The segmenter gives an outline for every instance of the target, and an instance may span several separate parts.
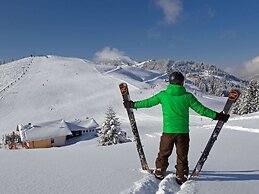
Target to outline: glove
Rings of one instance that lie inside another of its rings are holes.
[[[134,106],[135,102],[131,101],[124,101],[123,103],[125,108],[136,108]]]
[[[219,113],[216,112],[216,116],[215,120],[219,120],[224,122],[225,124],[227,122],[230,116],[231,115],[223,113],[223,111]]]

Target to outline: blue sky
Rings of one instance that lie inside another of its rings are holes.
[[[140,61],[150,59],[168,58],[178,60],[191,60],[215,64],[223,68],[243,65],[259,56],[259,1],[254,0],[131,0],[26,0],[0,0],[0,60],[11,60],[32,54],[52,54],[85,58],[91,60],[95,57],[95,53],[102,50],[106,47],[113,48],[134,59]]]

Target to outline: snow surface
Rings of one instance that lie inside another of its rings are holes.
[[[149,194],[175,193],[182,194],[192,193],[203,194],[214,193],[229,194],[258,193],[259,187],[259,168],[258,164],[259,158],[258,150],[259,144],[258,124],[259,112],[244,116],[238,116],[232,115],[229,121],[223,129],[216,142],[209,157],[204,166],[200,177],[195,178],[179,187],[174,180],[175,151],[171,156],[168,171],[168,175],[163,181],[159,182],[151,175],[140,170],[140,164],[134,142],[104,147],[98,145],[97,138],[86,138],[64,147],[44,149],[35,149],[27,150],[23,149],[15,150],[0,149],[0,163],[1,167],[0,180],[1,193],[7,194],[18,193],[63,193],[116,194],[122,193]],[[148,97],[165,88],[166,84],[162,82],[161,74],[155,72],[145,71],[136,67],[121,66],[116,68],[99,66],[89,61],[76,58],[68,58],[53,56],[43,56],[23,59],[0,66],[1,78],[0,76],[1,89],[6,88],[0,92],[0,135],[10,132],[15,129],[17,124],[24,123],[39,123],[62,119],[69,121],[87,117],[94,118],[99,125],[104,120],[107,107],[112,106],[117,113],[123,128],[132,139],[131,132],[126,112],[123,106],[118,84],[124,81],[128,82],[132,100],[138,100]],[[135,111],[137,123],[148,162],[150,167],[154,167],[155,159],[157,155],[162,126],[161,108],[157,106],[150,109],[142,109]],[[194,166],[206,144],[216,122],[198,115],[191,110],[190,120],[191,140],[190,144],[189,161],[190,171]],[[198,99],[207,106],[218,111],[222,110],[226,98],[209,96],[200,93]],[[147,80],[156,80],[155,85],[147,84]],[[27,71],[23,70],[28,67]]]

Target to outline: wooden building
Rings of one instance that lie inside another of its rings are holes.
[[[66,136],[72,134],[69,128],[64,120],[54,120],[56,121],[52,121],[34,124],[29,124],[24,126],[18,127],[20,133],[21,141],[25,143],[27,148],[31,149],[32,148],[48,148],[54,146],[62,146],[66,145]]]

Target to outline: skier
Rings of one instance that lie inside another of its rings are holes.
[[[194,96],[194,95],[186,91],[185,87],[183,86],[184,82],[184,75],[180,72],[172,72],[169,77],[169,84],[166,90],[162,91],[151,97],[147,99],[135,102],[131,101],[124,101],[124,106],[127,108],[148,108],[156,105],[161,104],[162,108],[163,116],[163,132],[161,137],[159,151],[158,155],[156,159],[156,169],[154,173],[155,177],[161,180],[164,178],[167,167],[169,166],[168,159],[172,152],[174,145],[176,146],[177,162],[176,167],[176,181],[180,185],[186,181],[189,173],[188,161],[189,139],[189,107],[199,114],[206,117],[210,118],[214,120],[222,120],[223,122],[227,122],[229,115],[222,112],[218,113],[206,107],[199,102]]]

